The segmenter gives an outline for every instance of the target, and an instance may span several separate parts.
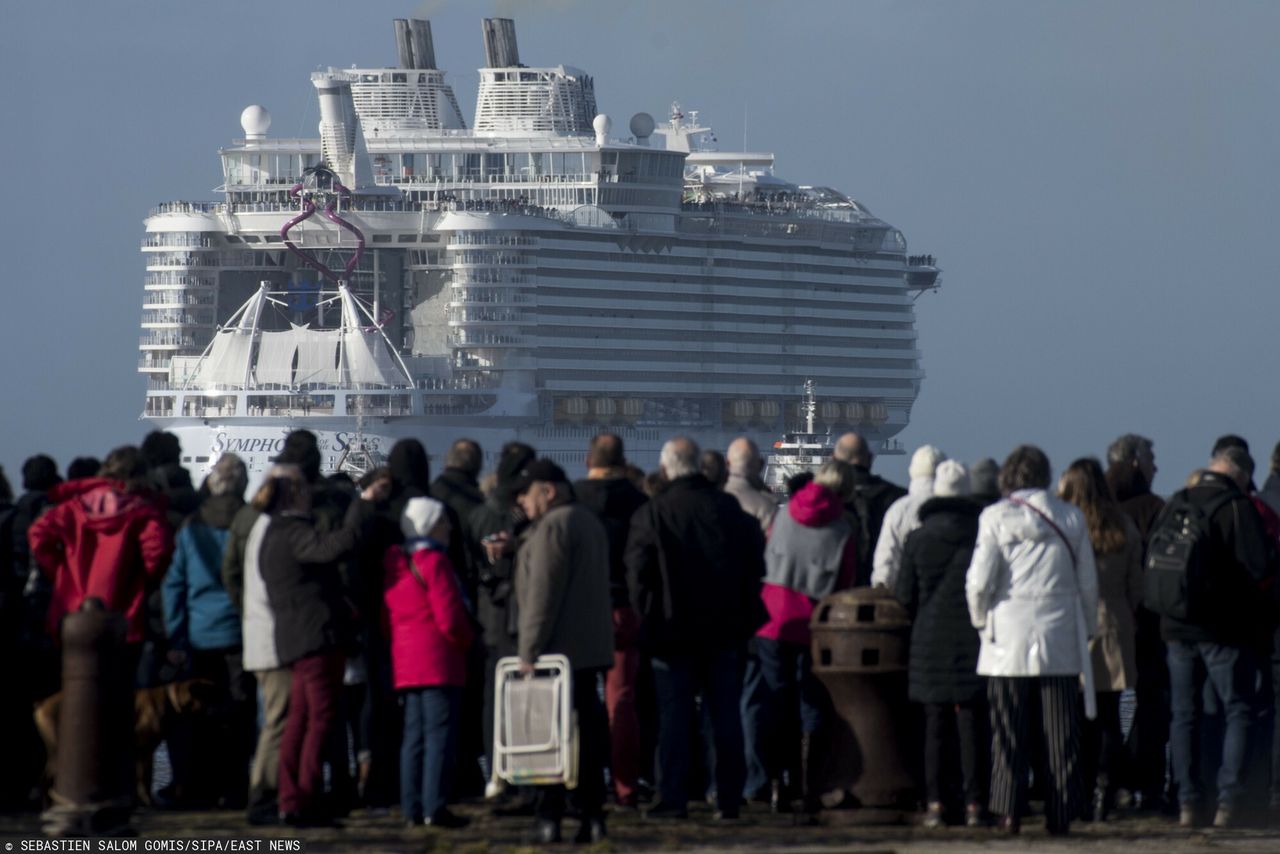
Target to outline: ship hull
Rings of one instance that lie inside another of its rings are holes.
[[[605,429],[623,438],[628,461],[647,471],[657,470],[662,443],[676,436],[688,435],[705,448],[724,450],[732,440],[742,435],[751,438],[764,450],[770,449],[777,435],[773,430],[736,430],[634,426],[542,426],[534,424],[484,424],[485,419],[446,419],[423,417],[378,418],[360,428],[354,418],[330,417],[237,419],[147,418],[148,425],[175,433],[183,447],[182,462],[198,485],[222,453],[233,453],[242,458],[249,469],[251,483],[259,482],[283,446],[285,436],[294,429],[306,429],[315,433],[321,451],[323,472],[334,472],[361,447],[368,450],[373,461],[383,460],[397,440],[414,437],[423,443],[435,462],[434,469],[439,472],[443,455],[451,443],[463,437],[478,442],[484,451],[486,469],[492,469],[503,444],[513,441],[525,442],[575,476],[585,473],[585,455],[590,438]]]

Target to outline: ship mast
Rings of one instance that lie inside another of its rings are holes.
[[[806,426],[805,433],[812,435],[814,432],[814,423],[816,412],[815,385],[812,379],[807,379],[804,384],[805,396],[803,407],[806,419]]]

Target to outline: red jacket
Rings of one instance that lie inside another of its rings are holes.
[[[769,621],[756,632],[759,637],[808,646],[810,642],[809,624],[816,602],[802,592],[766,582],[762,586],[762,599],[769,614]],[[810,482],[796,493],[784,509],[796,523],[810,528],[825,527],[842,518],[844,508],[837,495],[831,490]],[[856,577],[857,561],[857,537],[850,535],[845,542],[841,558],[841,567],[835,590],[851,587]]]
[[[47,627],[57,639],[63,615],[77,611],[86,598],[99,597],[109,609],[123,613],[128,623],[127,642],[143,641],[147,593],[157,585],[170,560],[173,549],[173,537],[164,514],[163,500],[146,495],[128,493],[120,482],[99,478],[86,478],[59,484],[50,491],[51,509],[30,526],[28,537],[32,555],[53,584]]]
[[[473,638],[473,631],[457,577],[446,552],[430,548],[420,548],[407,558],[401,546],[392,546],[387,552],[384,561],[384,598],[391,648],[394,687],[398,689],[435,686],[463,686],[466,680],[466,651]],[[416,577],[409,564],[411,558],[421,578]]]

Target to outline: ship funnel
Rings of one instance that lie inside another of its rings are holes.
[[[403,68],[414,68],[414,63],[412,41],[408,21],[404,19],[394,19],[393,23],[395,31],[399,65]]]
[[[372,171],[352,96],[350,76],[342,72],[331,70],[312,74],[312,83],[317,88],[321,117],[319,127],[323,160],[326,166],[336,174],[344,185],[356,190],[374,187]]]
[[[494,68],[516,67],[520,65],[514,21],[508,18],[485,18],[482,22],[487,67]]]
[[[429,21],[421,19],[395,19],[394,23],[399,63],[402,68],[413,69],[436,69],[433,41]]]
[[[414,67],[418,69],[429,69],[433,70],[437,68],[430,22],[422,19],[410,19],[408,24],[413,52]]]

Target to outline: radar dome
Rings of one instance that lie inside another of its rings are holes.
[[[605,114],[598,114],[593,121],[593,127],[596,137],[596,141],[598,145],[603,145],[612,126],[612,120]]]
[[[271,124],[271,115],[265,107],[255,104],[247,107],[242,111],[240,122],[247,139],[262,139],[266,134]]]
[[[655,129],[656,125],[655,119],[649,114],[645,112],[641,112],[634,115],[631,119],[629,125],[632,134],[637,140],[649,138]]]

